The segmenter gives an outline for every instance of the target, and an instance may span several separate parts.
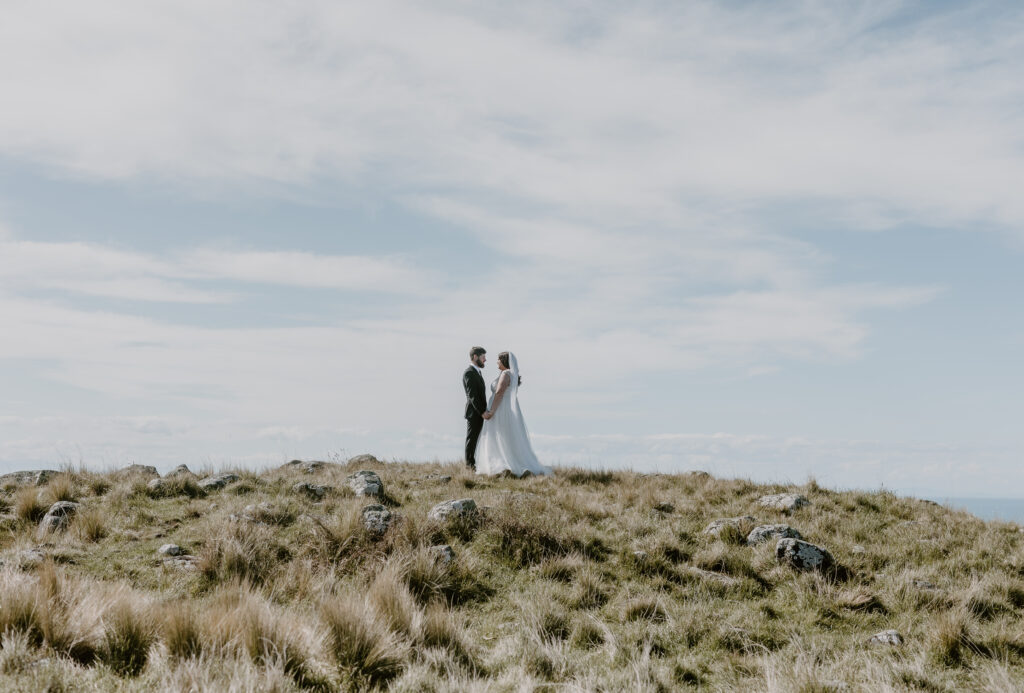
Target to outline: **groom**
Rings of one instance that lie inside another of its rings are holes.
[[[465,448],[465,463],[468,468],[475,471],[475,451],[482,428],[487,408],[484,379],[482,373],[486,360],[486,350],[482,347],[476,346],[471,348],[469,353],[471,364],[463,374],[463,383],[466,395],[465,417],[467,422],[467,430]]]

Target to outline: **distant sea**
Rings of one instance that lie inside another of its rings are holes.
[[[934,497],[930,499],[954,509],[964,510],[984,520],[997,520],[1011,521],[1024,525],[1024,499],[1014,498],[940,498]]]

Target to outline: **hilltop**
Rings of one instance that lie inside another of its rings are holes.
[[[833,491],[811,482],[797,487],[718,479],[705,473],[657,474],[560,469],[550,478],[479,478],[455,464],[383,463],[366,454],[340,464],[300,461],[262,471],[180,469],[163,477],[142,466],[104,473],[75,470],[0,476],[0,690],[116,690],[667,691],[685,689],[753,691],[1021,690],[1024,686],[1024,533],[1013,523],[988,522],[924,501],[879,492]]]

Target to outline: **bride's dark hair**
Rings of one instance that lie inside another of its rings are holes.
[[[506,369],[510,369],[509,358],[509,352],[505,351],[498,354],[498,360]],[[518,378],[517,386],[521,386],[522,382],[521,374]]]

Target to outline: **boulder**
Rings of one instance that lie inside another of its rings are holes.
[[[118,474],[136,474],[152,476],[159,476],[159,472],[154,466],[137,464],[132,464],[118,470]]]
[[[477,506],[474,500],[470,498],[452,500],[446,501],[436,505],[428,512],[428,519],[439,521],[444,521],[454,517],[468,517],[477,514]]]
[[[778,494],[762,496],[758,501],[759,506],[788,513],[799,508],[811,505],[810,501],[802,495],[789,493]]]
[[[348,464],[353,465],[357,465],[380,464],[380,461],[375,456],[368,454],[362,454],[353,457],[348,460]]]
[[[221,489],[231,483],[238,481],[239,477],[235,474],[231,473],[228,473],[219,475],[207,477],[199,481],[199,486],[205,490],[214,490]]]
[[[315,461],[292,460],[284,465],[285,468],[298,469],[305,473],[309,474],[314,473],[324,467],[326,463],[322,461]]]
[[[726,526],[731,526],[741,531],[744,525],[757,525],[757,520],[750,516],[741,516],[743,517],[724,518],[720,518],[713,521],[702,531],[703,535],[718,536]]]
[[[333,489],[329,486],[311,484],[308,482],[298,482],[292,486],[293,493],[306,496],[317,501],[323,499],[327,492]]]
[[[175,544],[169,543],[161,546],[157,551],[158,554],[169,556],[178,556],[183,554],[184,552],[181,547]]]
[[[803,539],[799,531],[785,524],[772,524],[770,525],[761,525],[751,530],[746,539],[747,545],[754,546],[772,540],[787,538]]]
[[[376,534],[384,534],[390,527],[394,519],[394,515],[382,505],[376,504],[365,506],[361,512],[362,520],[365,527],[369,532]]]
[[[361,470],[347,477],[346,482],[350,489],[354,492],[356,496],[364,496],[381,497],[384,492],[383,483],[380,478],[375,472],[367,470]]]
[[[11,484],[19,485],[40,486],[45,484],[50,478],[59,473],[54,470],[23,470],[0,475],[0,486]]]
[[[157,492],[161,490],[166,484],[165,480],[160,478],[154,478],[147,483],[147,487],[150,491]]]
[[[180,464],[172,470],[165,476],[170,477],[179,476],[181,475],[194,476],[190,469],[184,464]]]
[[[455,553],[453,549],[450,545],[444,544],[446,545],[440,545],[432,546],[429,551],[435,562],[446,565],[452,562],[455,558]]]
[[[785,563],[798,570],[808,571],[813,570],[821,572],[826,571],[835,566],[835,562],[831,554],[825,549],[800,539],[784,538],[778,541],[775,552],[776,560],[780,563]]]
[[[58,501],[51,506],[41,521],[39,527],[39,533],[45,533],[65,529],[76,512],[78,511],[80,504],[70,501]]]
[[[871,636],[868,641],[871,644],[881,644],[893,646],[900,646],[903,642],[903,638],[899,632],[892,629],[879,632]]]

